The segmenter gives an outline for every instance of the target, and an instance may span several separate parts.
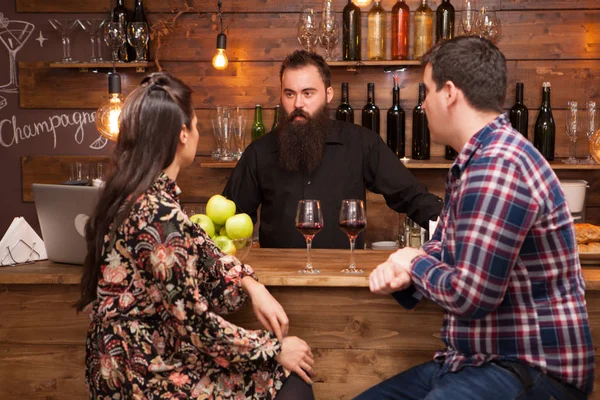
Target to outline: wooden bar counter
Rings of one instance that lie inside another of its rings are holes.
[[[416,364],[431,359],[433,352],[443,346],[439,334],[443,313],[433,302],[424,301],[414,310],[406,311],[391,298],[372,295],[368,288],[368,273],[379,263],[386,259],[390,252],[366,250],[356,252],[357,265],[367,272],[363,275],[347,276],[339,272],[349,263],[349,250],[313,250],[313,264],[322,271],[320,275],[301,275],[296,272],[304,266],[306,251],[301,249],[253,249],[244,261],[253,267],[259,278],[282,304],[290,319],[290,335],[296,335],[306,340],[312,348],[316,359],[315,393],[317,399],[350,399],[365,389]],[[32,264],[0,268],[0,399],[87,399],[87,392],[84,381],[84,346],[88,322],[86,316],[76,314],[72,306],[79,295],[79,283],[82,267],[42,261]],[[595,265],[584,265],[587,305],[595,344],[600,344],[600,259]],[[227,319],[246,328],[260,328],[249,306]],[[597,389],[590,399],[600,399]]]

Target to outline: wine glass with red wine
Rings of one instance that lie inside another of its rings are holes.
[[[321,271],[313,267],[311,260],[311,251],[312,241],[314,237],[323,227],[323,217],[319,200],[299,200],[297,207],[295,222],[296,223],[296,227],[305,238],[307,246],[307,260],[305,268],[298,271],[299,273],[308,274],[319,274]]]
[[[339,227],[347,234],[350,241],[351,259],[349,267],[341,271],[342,272],[348,274],[361,274],[365,271],[356,268],[354,255],[355,243],[356,238],[361,231],[365,229],[367,223],[364,205],[363,201],[358,199],[346,199],[342,201],[339,219]]]

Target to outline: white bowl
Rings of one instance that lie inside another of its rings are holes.
[[[566,198],[567,203],[572,214],[573,213],[579,213],[583,211],[584,202],[585,200],[586,190],[588,186],[588,182],[584,180],[561,180],[560,183]]]
[[[396,250],[397,248],[397,243],[394,241],[381,241],[377,242],[373,242],[371,246],[373,250]]]

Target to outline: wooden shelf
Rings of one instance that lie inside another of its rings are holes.
[[[49,68],[77,69],[81,72],[86,72],[90,69],[113,69],[113,67],[116,69],[135,68],[137,72],[145,72],[146,68],[150,67],[154,65],[152,62],[143,62],[117,63],[113,64],[112,62],[92,63],[87,62],[65,63],[57,62],[53,62],[49,64]]]
[[[441,158],[433,158],[429,160],[409,160],[404,165],[409,169],[448,169],[452,166],[452,162]],[[549,163],[554,170],[600,170],[600,164],[577,164],[573,165],[564,163],[562,159],[557,159]],[[234,168],[238,162],[234,161],[226,162],[220,161],[205,161],[200,163],[201,167],[205,168],[222,169]]]
[[[331,61],[327,63],[331,67],[345,67],[349,71],[355,71],[359,68],[364,67],[384,67],[385,72],[390,72],[396,69],[411,66],[421,66],[421,61],[417,60],[395,60],[373,61],[362,60],[360,61]]]

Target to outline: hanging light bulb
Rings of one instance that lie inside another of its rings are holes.
[[[360,7],[364,7],[369,5],[370,3],[371,5],[372,0],[353,0],[353,2],[356,6]]]
[[[225,69],[228,65],[228,61],[227,57],[225,53],[227,36],[222,32],[217,35],[217,52],[212,60],[212,64],[215,69],[220,70]]]
[[[96,127],[102,136],[110,140],[115,141],[117,140],[119,133],[119,116],[120,116],[124,100],[121,91],[121,84],[120,75],[116,73],[109,73],[108,78],[108,86],[109,98],[101,104],[96,113],[95,121],[96,123]]]

